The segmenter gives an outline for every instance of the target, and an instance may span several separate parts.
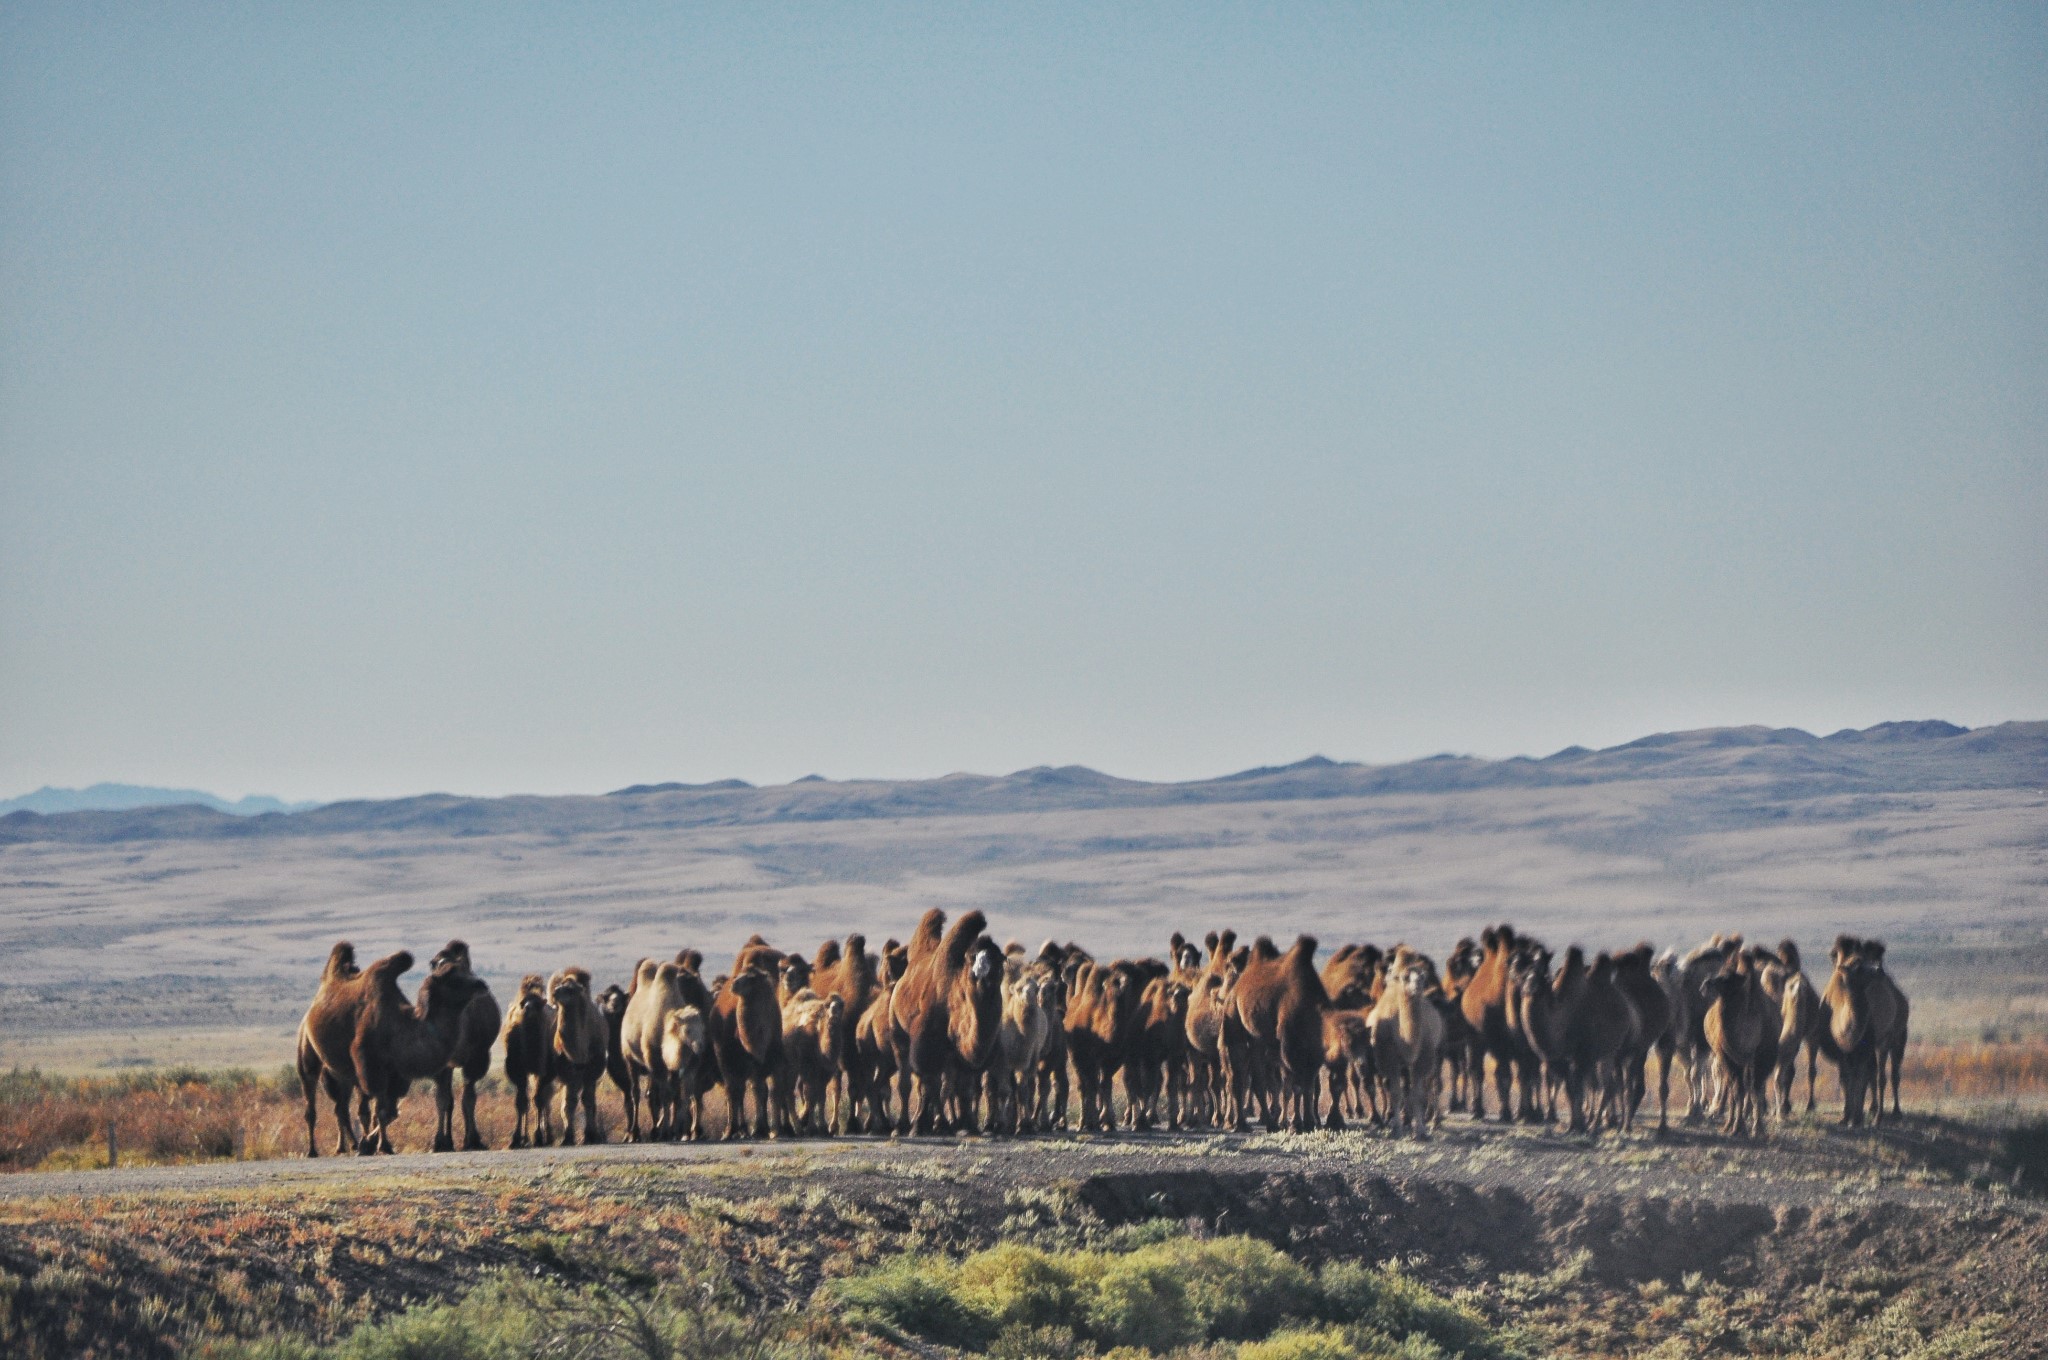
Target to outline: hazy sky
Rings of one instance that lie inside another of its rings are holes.
[[[594,791],[651,779],[906,776],[1078,761],[1134,777],[1191,778],[1309,754],[1391,761],[1448,749],[1500,756],[1723,722],[1834,727],[1933,715],[1971,724],[2048,715],[2048,7],[2016,6],[1048,6],[96,6],[71,1],[0,8],[0,793],[108,778],[316,798],[425,791]]]

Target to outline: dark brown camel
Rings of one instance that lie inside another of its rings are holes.
[[[764,1138],[775,1136],[774,1120],[779,1107],[772,1088],[781,1065],[781,1011],[775,977],[760,967],[750,967],[732,976],[715,996],[710,1025],[712,1044],[725,1090],[728,1111],[724,1137],[729,1141],[741,1137],[746,1127],[747,1101],[750,1091],[754,1102],[753,1137]]]
[[[966,1092],[970,1077],[976,1085],[992,1054],[1001,1019],[1002,955],[993,941],[980,948],[987,919],[981,911],[969,911],[946,931],[944,912],[934,908],[925,914],[910,942],[908,970],[892,992],[891,1041],[897,1068],[898,1134],[948,1132],[959,1122],[974,1132],[973,1099]]]
[[[486,984],[479,979],[477,992],[463,1014],[460,1030],[446,1067],[433,1075],[436,1091],[437,1126],[432,1149],[437,1152],[456,1150],[453,1134],[454,1093],[453,1078],[459,1070],[463,1079],[461,1102],[464,1130],[463,1151],[484,1150],[488,1147],[476,1124],[477,1084],[487,1075],[504,1016]],[[430,962],[430,972],[455,971],[474,978],[468,944],[459,939],[451,940]],[[425,1014],[424,990],[414,1007]]]

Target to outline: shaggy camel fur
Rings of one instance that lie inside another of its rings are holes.
[[[563,970],[549,984],[549,1000],[556,1016],[546,1090],[548,1097],[559,1086],[563,1102],[562,1146],[575,1144],[578,1108],[583,1112],[583,1144],[599,1144],[606,1140],[597,1116],[596,1089],[606,1070],[608,1028],[591,992],[591,974],[579,966]]]
[[[898,1133],[977,1132],[979,1080],[992,1056],[1001,1016],[1002,954],[983,934],[987,919],[981,911],[966,912],[948,932],[942,910],[926,912],[910,942],[908,970],[892,992],[891,1041],[897,1068]]]
[[[1443,1000],[1440,1007],[1445,1019],[1445,1054],[1449,1070],[1448,1110],[1462,1113],[1472,1107],[1478,1083],[1484,1074],[1484,1047],[1477,1032],[1463,1011],[1463,995],[1484,960],[1484,953],[1477,941],[1465,936],[1459,940],[1445,961],[1442,985]]]
[[[1331,1116],[1337,1124],[1362,1118],[1376,1125],[1383,1122],[1377,1095],[1370,1006],[1361,1008],[1331,1009],[1324,1016],[1324,1059],[1330,1086]]]
[[[1032,1131],[1038,1127],[1039,1072],[1050,1037],[1050,1018],[1040,1002],[1041,978],[1007,949],[1006,975],[1003,990],[1003,1007],[996,1054],[988,1073],[990,1125],[995,1132],[1010,1134]]]
[[[537,973],[526,975],[508,1012],[503,1031],[504,1071],[514,1097],[515,1124],[509,1147],[516,1149],[534,1145],[547,1121],[546,1111],[535,1108],[534,1099],[545,1087],[553,1039],[554,1015],[547,1001],[545,979]]]
[[[662,1065],[671,1076],[675,1137],[702,1140],[707,1131],[703,1108],[705,1093],[713,1081],[715,1063],[710,1044],[708,1011],[692,1004],[671,1011],[664,1017],[660,1053]]]
[[[1038,1001],[1047,1018],[1046,1040],[1035,1076],[1036,1093],[1033,1102],[1039,1129],[1064,1128],[1067,1124],[1070,1095],[1068,1035],[1066,1029],[1069,1001],[1068,979],[1061,968],[1062,952],[1049,940],[1029,969],[1039,985]]]
[[[630,992],[613,983],[596,997],[598,1008],[605,1018],[607,1034],[606,1055],[606,1073],[613,1086],[620,1091],[628,1122],[628,1139],[638,1142],[641,1136],[635,1086],[623,1052],[623,1032],[625,1012],[630,1002]]]
[[[1547,1093],[1562,1084],[1568,1098],[1570,1133],[1595,1131],[1609,1110],[1620,1114],[1623,1127],[1628,1128],[1627,1086],[1620,1062],[1624,1054],[1640,1041],[1635,1012],[1616,982],[1613,958],[1603,953],[1589,966],[1580,945],[1568,948],[1564,968],[1551,978],[1548,951],[1531,950],[1518,974],[1523,1036],[1544,1063]],[[1588,1110],[1589,1090],[1597,1099],[1597,1107]]]
[[[1648,1057],[1653,1051],[1659,1057],[1659,1133],[1668,1129],[1669,1079],[1680,1034],[1674,996],[1654,973],[1654,949],[1649,943],[1639,943],[1635,948],[1615,958],[1615,982],[1628,1001],[1637,1021],[1631,1043],[1620,1057],[1626,1082],[1624,1128],[1630,1127],[1646,1095],[1646,1070]]]
[[[1727,1095],[1728,1108],[1723,1129],[1739,1135],[1751,1131],[1759,1138],[1765,1134],[1765,1118],[1768,1108],[1768,1079],[1775,1065],[1780,1017],[1763,990],[1754,961],[1748,954],[1739,951],[1729,954],[1720,972],[1707,982],[1709,1003],[1702,1026],[1715,1059],[1718,1081]]]
[[[1686,1070],[1688,1093],[1685,1123],[1693,1124],[1721,1106],[1721,1095],[1711,1084],[1720,1071],[1704,1029],[1705,1016],[1713,1001],[1712,979],[1719,975],[1727,959],[1741,950],[1742,936],[1716,933],[1709,941],[1690,952],[1681,961],[1677,973],[1684,1006],[1685,1027],[1675,1054]]]
[[[1473,1058],[1472,1113],[1477,1120],[1486,1119],[1483,1060],[1490,1055],[1494,1062],[1494,1084],[1502,1121],[1537,1122],[1536,1084],[1538,1060],[1517,1031],[1510,966],[1522,941],[1511,925],[1504,924],[1484,930],[1480,938],[1481,962],[1461,992],[1460,1008],[1475,1037],[1479,1054]],[[1510,1112],[1510,1090],[1519,1078],[1519,1101]]]
[[[854,1045],[848,1056],[848,1086],[855,1099],[853,1117],[862,1120],[865,1133],[880,1135],[894,1127],[889,1115],[890,1088],[895,1071],[891,1032],[891,1006],[894,987],[907,968],[907,950],[892,938],[884,946],[878,967],[878,983],[871,1003],[854,1024]]]
[[[1438,1117],[1438,1088],[1441,1075],[1444,1020],[1431,994],[1437,989],[1434,971],[1425,958],[1398,947],[1388,964],[1386,983],[1369,1016],[1374,1061],[1389,1119],[1397,1130],[1405,1123],[1406,1131],[1420,1140]]]
[[[1865,940],[1862,951],[1863,962],[1872,971],[1871,984],[1872,1012],[1877,1044],[1873,1098],[1881,1106],[1887,1087],[1890,1091],[1893,1116],[1901,1115],[1899,1085],[1904,1053],[1908,1042],[1910,1010],[1908,999],[1884,966],[1886,947],[1882,940]]]
[[[1807,1061],[1808,1095],[1806,1109],[1809,1114],[1816,1108],[1815,1085],[1823,1011],[1818,990],[1802,970],[1802,961],[1796,942],[1788,938],[1779,944],[1774,964],[1764,969],[1762,980],[1766,993],[1778,1008],[1780,1023],[1776,1071],[1777,1105],[1781,1119],[1792,1115],[1792,1089],[1796,1079],[1798,1060],[1803,1050]]]
[[[504,1016],[487,985],[478,979],[479,989],[464,1012],[457,1037],[446,1068],[432,1075],[436,1090],[437,1126],[432,1148],[436,1152],[456,1150],[453,1129],[454,1100],[453,1079],[458,1070],[464,1079],[461,1101],[464,1129],[463,1150],[484,1150],[488,1147],[476,1124],[477,1083],[487,1075]],[[455,938],[430,960],[429,972],[456,971],[474,978],[469,947],[464,941]],[[425,1010],[424,992],[414,1006],[423,1015]]]
[[[297,1032],[296,1068],[304,1094],[309,1157],[317,1157],[317,1093],[324,1090],[331,1103],[337,1127],[336,1156],[355,1150],[358,1137],[351,1099],[355,1086],[352,1071],[341,1069],[329,1070],[323,1063],[311,1031],[317,1015],[323,1025],[330,1026],[343,1046],[347,1043],[346,1033],[353,1025],[353,1009],[361,1004],[356,994],[361,973],[352,943],[343,940],[333,947],[314,998]]]
[[[1228,992],[1234,977],[1230,962],[1236,941],[1235,931],[1210,932],[1205,936],[1206,958],[1192,985],[1186,1026],[1188,1043],[1190,1119],[1198,1125],[1212,1127],[1220,1125],[1227,1088],[1224,1029],[1231,1007]]]
[[[822,996],[837,996],[842,1000],[841,1032],[836,1041],[836,1051],[851,1058],[855,1050],[855,1029],[879,990],[881,959],[867,952],[865,937],[857,933],[847,936],[843,949],[831,940],[821,945],[813,962],[812,989]],[[843,1132],[853,1133],[856,1113],[866,1099],[866,1091],[855,1084],[858,1064],[843,1061],[833,1075],[832,1084],[837,1127]]]
[[[1163,1121],[1170,1130],[1182,1128],[1188,1067],[1187,1011],[1190,994],[1188,986],[1170,975],[1150,979],[1140,996],[1126,1068],[1126,1093],[1135,1097],[1128,1102],[1131,1128],[1148,1131]]]
[[[1253,947],[1233,989],[1235,1015],[1244,1030],[1254,1068],[1265,1079],[1257,1085],[1264,1094],[1260,1107],[1268,1130],[1275,1130],[1285,1118],[1298,1133],[1317,1127],[1324,1052],[1323,1015],[1330,1004],[1313,961],[1318,941],[1303,934],[1284,955],[1278,952],[1269,938],[1261,936]]]
[[[1105,1131],[1116,1126],[1112,1081],[1128,1056],[1131,1035],[1137,1023],[1143,980],[1135,964],[1125,959],[1105,966],[1089,959],[1074,973],[1065,1022],[1067,1046],[1079,1092],[1081,1128],[1090,1131]]]
[[[1867,1117],[1881,1125],[1885,1114],[1883,1096],[1887,1064],[1895,1051],[1904,1048],[1907,1015],[1903,994],[1882,967],[1883,948],[1849,935],[1839,935],[1829,955],[1834,968],[1822,995],[1825,1022],[1817,1034],[1823,1052],[1836,1064],[1844,1098],[1843,1125],[1860,1127]]]
[[[745,1130],[748,1093],[754,1100],[753,1137],[764,1138],[783,1131],[774,1124],[781,1105],[772,1088],[779,1080],[782,1043],[782,1019],[775,978],[761,967],[750,967],[733,975],[715,995],[711,1015],[712,1047],[723,1082],[727,1104],[725,1140],[737,1140]]]
[[[778,1084],[782,1123],[800,1135],[827,1136],[833,1131],[828,1107],[833,1078],[841,1067],[844,1002],[838,995],[822,996],[806,985],[787,992],[782,1003],[782,1063]],[[795,976],[808,978],[810,970],[807,964],[798,969],[785,968],[785,985]]]
[[[689,1061],[687,1070],[672,1066],[665,1053],[671,1016],[687,1008],[697,1012],[699,1025],[712,1009],[712,998],[697,974],[680,964],[642,959],[636,968],[633,992],[629,996],[620,1039],[635,1092],[645,1082],[646,1137],[658,1141],[705,1135],[695,1109],[701,1101],[703,1043],[679,1048]]]
[[[430,974],[421,990],[418,1010],[401,994],[396,980],[413,966],[414,956],[405,950],[379,960],[360,972],[353,971],[353,948],[335,947],[318,991],[300,1029],[310,1057],[319,1065],[313,1080],[305,1078],[310,1062],[300,1063],[311,1152],[317,1093],[323,1089],[335,1100],[338,1121],[347,1119],[346,1103],[359,1090],[370,1098],[370,1114],[355,1150],[364,1155],[391,1151],[390,1130],[399,1102],[414,1081],[444,1069],[461,1032],[463,1011],[484,986],[475,976],[449,971]]]

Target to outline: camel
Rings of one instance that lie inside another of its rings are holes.
[[[1709,1004],[1701,1025],[1715,1060],[1718,1081],[1728,1098],[1723,1130],[1740,1135],[1753,1129],[1756,1137],[1764,1136],[1768,1103],[1766,1083],[1775,1064],[1780,1017],[1764,992],[1752,957],[1738,950],[1728,954],[1720,971],[1707,984]]]
[[[1674,994],[1654,972],[1654,947],[1645,942],[1616,957],[1614,981],[1633,1009],[1638,1021],[1630,1043],[1620,1056],[1626,1082],[1624,1128],[1630,1128],[1646,1094],[1646,1068],[1649,1055],[1656,1052],[1660,1064],[1658,1132],[1663,1135],[1668,1130],[1669,1078],[1681,1031]]]
[[[1877,1046],[1873,1099],[1881,1106],[1887,1086],[1890,1092],[1894,1117],[1902,1114],[1899,1087],[1904,1054],[1909,1038],[1910,1005],[1907,998],[1884,966],[1886,946],[1883,940],[1863,941],[1862,960],[1871,973],[1870,990]]]
[[[1190,993],[1188,985],[1169,975],[1151,978],[1140,995],[1126,1066],[1126,1087],[1131,1128],[1142,1131],[1155,1127],[1163,1119],[1170,1130],[1182,1128],[1188,1068],[1187,1012]]]
[[[1086,1131],[1108,1131],[1117,1125],[1111,1082],[1127,1058],[1131,1034],[1136,1024],[1142,983],[1135,965],[1125,960],[1103,966],[1089,960],[1074,973],[1065,1020],[1066,1039],[1080,1098],[1081,1128]]]
[[[1843,1126],[1861,1126],[1867,1117],[1881,1125],[1885,1115],[1883,1095],[1887,1063],[1904,1048],[1907,1018],[1903,994],[1883,969],[1883,944],[1841,934],[1830,951],[1833,970],[1821,998],[1825,1021],[1816,1034],[1823,1052],[1836,1064],[1844,1098]]]
[[[459,1070],[463,1076],[462,1111],[464,1128],[463,1151],[485,1150],[488,1146],[476,1125],[477,1083],[488,1075],[492,1054],[504,1018],[487,985],[479,981],[479,988],[463,1015],[458,1035],[447,1066],[432,1076],[436,1089],[437,1126],[432,1148],[436,1152],[453,1151],[454,1074]],[[429,961],[430,972],[450,970],[474,977],[469,947],[463,940],[451,940]],[[414,1008],[424,1015],[425,1002],[423,993]]]
[[[542,1139],[551,1122],[544,1104],[536,1108],[533,1097],[546,1090],[555,1019],[546,997],[545,979],[537,973],[525,976],[507,1015],[502,1034],[505,1077],[512,1088],[515,1108],[515,1125],[509,1146],[515,1149],[548,1144]]]
[[[772,1089],[780,1077],[782,1038],[781,1010],[774,977],[762,967],[749,967],[734,974],[714,995],[710,1026],[713,1052],[723,1081],[727,1104],[725,1140],[737,1140],[746,1129],[747,1098],[751,1091],[754,1104],[753,1136],[766,1139],[782,1131],[774,1124],[781,1106]]]
[[[630,1002],[630,992],[616,984],[610,984],[596,998],[598,1007],[606,1022],[607,1038],[606,1071],[608,1078],[621,1095],[628,1123],[628,1140],[638,1142],[641,1138],[637,1092],[623,1051],[623,1030],[625,1013]]]
[[[867,1133],[879,1135],[894,1127],[889,1112],[890,1085],[895,1073],[891,1031],[891,1004],[894,987],[907,968],[907,950],[892,938],[885,943],[877,966],[877,985],[867,1009],[855,1020],[853,1046],[847,1056],[849,1098],[853,1107],[850,1114]]]
[[[606,1073],[608,1026],[590,991],[590,972],[580,967],[569,967],[550,980],[548,998],[555,1015],[547,1090],[560,1086],[563,1100],[563,1147],[575,1143],[577,1109],[583,1112],[583,1141],[586,1146],[606,1141],[596,1111],[597,1084]]]
[[[1386,983],[1368,1018],[1373,1056],[1390,1122],[1397,1129],[1405,1122],[1407,1132],[1419,1139],[1427,1137],[1429,1127],[1436,1121],[1445,1027],[1442,1015],[1430,995],[1437,987],[1432,968],[1422,956],[1398,947],[1388,963]]]
[[[828,1114],[829,1092],[841,1066],[845,1002],[839,995],[822,996],[806,985],[787,991],[782,1002],[782,1058],[777,1095],[781,1105],[780,1123],[801,1135],[828,1136],[833,1130]],[[785,968],[785,988],[793,977],[809,980],[810,967],[794,957],[790,962],[801,966]]]
[[[1682,958],[1676,971],[1684,1008],[1685,1027],[1675,1054],[1686,1070],[1688,1094],[1685,1123],[1694,1124],[1721,1105],[1720,1093],[1712,1089],[1709,1081],[1720,1072],[1704,1030],[1704,1018],[1714,998],[1710,983],[1720,972],[1727,959],[1742,949],[1742,936],[1717,934]]]
[[[1485,1120],[1484,1059],[1489,1055],[1494,1061],[1494,1083],[1502,1122],[1538,1120],[1535,1091],[1538,1060],[1518,1033],[1512,1016],[1510,964],[1524,942],[1508,924],[1483,930],[1480,939],[1481,961],[1461,993],[1460,1006],[1464,1017],[1474,1033],[1478,1052],[1472,1059],[1472,1112],[1475,1119]],[[1519,1097],[1513,1113],[1510,1109],[1510,1089],[1519,1077]]]
[[[1303,934],[1285,954],[1278,952],[1269,938],[1261,936],[1252,948],[1233,989],[1234,1011],[1247,1037],[1252,1064],[1265,1079],[1260,1083],[1262,1116],[1270,1132],[1284,1119],[1290,1119],[1295,1132],[1308,1132],[1317,1125],[1324,1051],[1322,1018],[1330,1003],[1313,961],[1318,941]]]
[[[1007,950],[1006,976],[1003,988],[1003,1007],[995,1060],[989,1066],[990,1127],[999,1133],[1021,1133],[1037,1127],[1039,1087],[1038,1075],[1050,1037],[1051,1020],[1040,1002],[1041,978]]]
[[[1348,1119],[1366,1119],[1375,1124],[1382,1122],[1377,1093],[1370,1006],[1329,1010],[1324,1016],[1324,1060],[1329,1080],[1332,1121],[1340,1125]]]
[[[413,1081],[442,1071],[461,1036],[464,1010],[484,986],[479,978],[451,970],[430,973],[420,992],[418,1009],[401,994],[396,981],[414,965],[414,955],[403,950],[356,971],[353,948],[344,942],[332,950],[318,992],[301,1025],[302,1051],[299,1067],[306,1105],[309,1155],[314,1155],[317,1096],[323,1089],[333,1101],[344,1140],[348,1135],[348,1101],[360,1090],[370,1099],[370,1112],[354,1151],[364,1155],[393,1151],[389,1131],[399,1103]]]
[[[1228,992],[1233,976],[1230,963],[1236,940],[1235,931],[1210,932],[1205,936],[1206,960],[1191,985],[1186,1026],[1188,1045],[1190,1118],[1193,1122],[1212,1127],[1221,1123],[1223,1104],[1226,1096],[1224,1030],[1230,1007]]]
[[[663,1021],[660,1050],[661,1062],[671,1081],[673,1137],[701,1140],[706,1134],[703,1103],[715,1062],[710,1045],[708,1012],[691,1003],[667,1012]]]
[[[1069,1042],[1066,1028],[1069,1002],[1068,980],[1060,965],[1064,957],[1058,946],[1048,941],[1029,970],[1038,983],[1038,1003],[1047,1020],[1046,1041],[1033,1079],[1036,1090],[1031,1102],[1035,1112],[1035,1126],[1039,1131],[1066,1127],[1070,1101]]]
[[[1440,1009],[1445,1019],[1444,1053],[1450,1070],[1448,1110],[1462,1114],[1477,1098],[1477,1086],[1484,1074],[1485,1049],[1478,1032],[1466,1017],[1463,1006],[1463,995],[1484,959],[1484,951],[1472,937],[1462,937],[1445,961]]]
[[[836,1050],[850,1059],[855,1051],[857,1026],[881,987],[881,959],[867,952],[865,937],[856,932],[846,938],[843,950],[831,940],[820,947],[814,960],[811,988],[822,996],[837,996],[842,1000],[841,1033],[836,1040]],[[853,1133],[856,1114],[867,1093],[858,1085],[860,1065],[843,1061],[832,1079],[836,1121],[841,1132]]]
[[[926,912],[910,941],[908,970],[892,991],[891,1042],[897,1067],[898,1134],[949,1132],[958,1124],[971,1134],[979,1130],[974,1093],[993,1053],[1001,1016],[1002,955],[997,945],[982,935],[987,919],[981,911],[969,911],[946,931],[944,912],[936,908]]]
[[[301,1023],[297,1036],[296,1068],[304,1094],[309,1157],[317,1157],[317,1093],[324,1090],[332,1105],[337,1127],[336,1156],[355,1150],[358,1139],[356,1120],[350,1108],[354,1085],[352,1073],[325,1067],[313,1039],[312,1028],[316,1016],[341,1035],[344,1021],[339,1017],[343,1009],[358,1006],[360,971],[351,942],[338,942],[330,952],[316,995]],[[345,1022],[352,1029],[352,1019]]]
[[[703,1136],[701,1121],[695,1116],[694,1105],[701,1097],[702,1042],[681,1048],[691,1062],[687,1070],[671,1067],[665,1055],[670,1016],[687,1008],[697,1011],[700,1025],[712,1008],[712,999],[698,975],[678,963],[642,959],[635,968],[635,985],[629,997],[620,1039],[629,1073],[629,1085],[635,1092],[628,1109],[641,1103],[638,1089],[644,1080],[648,1125],[644,1136],[657,1141]]]
[[[1803,970],[1797,943],[1788,938],[1779,944],[1774,961],[1764,970],[1761,980],[1767,995],[1778,1008],[1780,1026],[1776,1069],[1777,1109],[1782,1120],[1792,1116],[1792,1090],[1797,1074],[1798,1058],[1803,1050],[1807,1061],[1808,1095],[1806,1109],[1809,1114],[1816,1108],[1815,1082],[1819,1051],[1819,1031],[1824,1019],[1819,993]]]

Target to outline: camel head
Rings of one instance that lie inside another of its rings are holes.
[[[813,974],[811,966],[798,956],[792,954],[784,958],[780,972],[780,990],[782,998],[786,1000],[809,987]]]
[[[616,984],[611,984],[597,998],[598,1009],[606,1017],[608,1024],[616,1025],[622,1021],[629,999],[628,993]]]
[[[444,969],[430,972],[420,988],[415,1010],[423,1020],[459,1013],[478,995],[489,990],[485,984],[471,974]]]
[[[429,966],[430,970],[446,968],[466,972],[472,971],[470,948],[464,940],[452,939],[430,959]]]
[[[1514,989],[1525,998],[1548,992],[1551,985],[1550,969],[1552,958],[1549,950],[1540,946],[1519,951],[1510,962],[1510,979]]]

